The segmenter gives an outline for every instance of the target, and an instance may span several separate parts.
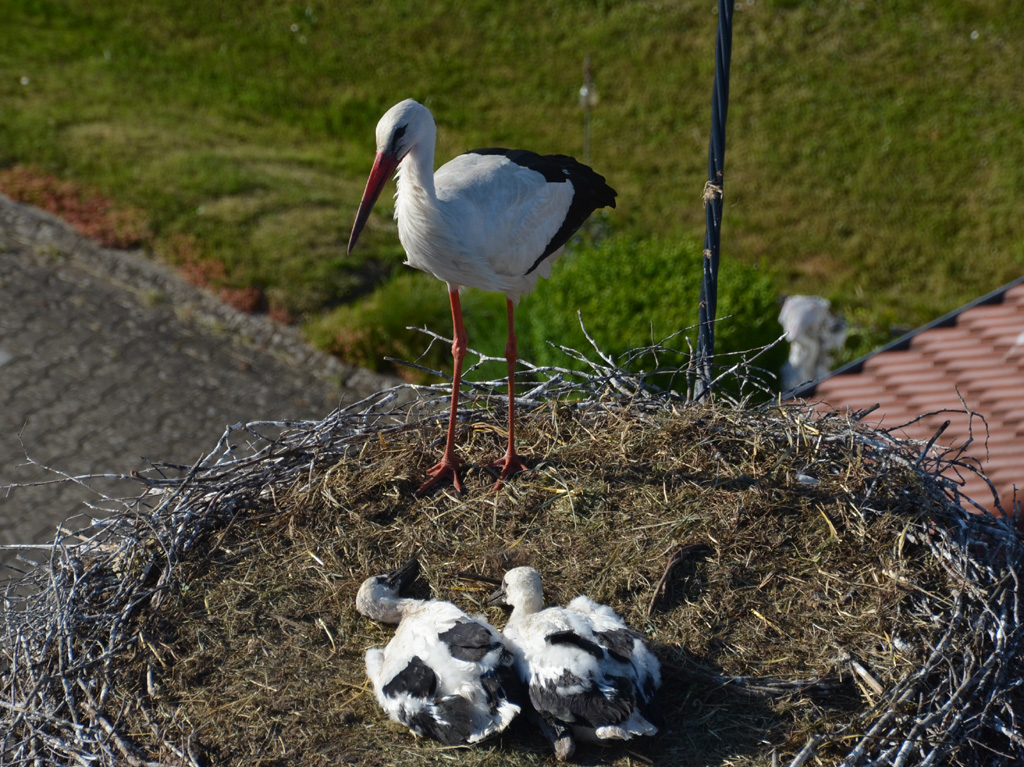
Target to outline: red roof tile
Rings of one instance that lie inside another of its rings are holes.
[[[985,481],[970,472],[961,471],[962,493],[984,509],[1012,511],[1015,488],[1020,488],[1019,499],[1024,499],[1024,278],[926,326],[794,393],[820,409],[855,410],[880,405],[863,420],[889,429],[902,426],[896,433],[927,442],[948,419],[950,424],[936,442],[941,446],[963,446],[974,434],[965,456],[977,461],[999,494],[997,506]],[[986,420],[968,417],[963,404]]]

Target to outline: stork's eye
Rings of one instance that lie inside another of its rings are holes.
[[[393,152],[397,150],[399,141],[404,137],[407,129],[407,123],[400,126],[393,132],[390,149]]]

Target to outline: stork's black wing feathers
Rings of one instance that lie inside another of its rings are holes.
[[[406,667],[392,678],[383,688],[383,695],[394,698],[404,694],[432,703],[432,707],[407,708],[403,705],[398,712],[398,718],[410,729],[419,735],[433,738],[447,745],[466,745],[474,734],[473,729],[475,719],[473,705],[468,699],[458,695],[438,696],[438,679],[433,670],[417,656],[414,656]],[[492,673],[481,678],[492,716],[496,712],[505,695],[500,682]]]
[[[466,745],[473,733],[473,715],[472,704],[462,696],[451,695],[435,700],[435,707],[433,712],[423,709],[412,712],[402,711],[400,717],[404,724],[419,735],[433,738],[446,745]]]
[[[606,689],[602,690],[594,679],[582,679],[565,669],[558,678],[532,684],[530,688],[530,699],[536,709],[552,724],[558,722],[594,727],[616,724],[630,718],[636,704],[632,682],[627,677],[609,676],[604,679]],[[566,688],[583,687],[582,692],[566,693]]]
[[[523,149],[484,148],[472,150],[472,154],[505,156],[511,162],[539,173],[550,183],[571,183],[574,190],[573,197],[562,224],[542,253],[525,274],[531,273],[549,256],[567,243],[573,235],[596,209],[604,207],[615,207],[616,191],[607,184],[605,178],[589,167],[566,155],[542,155]]]
[[[634,650],[634,642],[637,636],[633,631],[624,628],[603,632],[594,632],[601,644],[607,651],[610,657],[621,663],[630,663]]]
[[[570,630],[565,630],[548,634],[544,639],[550,644],[569,644],[575,646],[599,660],[605,658],[605,652],[601,646],[581,636]]]
[[[484,625],[474,621],[458,621],[448,630],[438,635],[439,639],[447,645],[450,653],[456,659],[469,662],[479,662],[493,649],[498,647],[498,643]]]
[[[396,697],[401,694],[407,694],[418,698],[427,699],[431,697],[436,693],[438,681],[436,674],[420,657],[414,656],[405,668],[394,676],[381,690],[386,697]]]

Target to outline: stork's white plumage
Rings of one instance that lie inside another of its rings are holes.
[[[654,715],[652,699],[661,682],[660,665],[639,634],[628,627],[612,608],[597,603],[585,596],[577,596],[565,607],[544,608],[541,577],[534,568],[520,567],[509,571],[492,599],[514,608],[503,633],[515,657],[520,679],[528,686],[529,698],[559,759],[565,760],[575,751],[574,737],[583,740],[624,740],[657,733],[657,728],[650,720]]]
[[[393,720],[407,726],[415,735],[431,737],[447,745],[464,745],[476,743],[502,731],[517,715],[521,707],[510,698],[509,690],[520,687],[513,668],[513,659],[500,633],[482,618],[472,618],[451,602],[400,597],[400,591],[415,577],[417,564],[413,561],[391,574],[372,577],[363,582],[355,600],[358,611],[369,618],[399,626],[386,648],[370,648],[365,653],[366,668],[378,702]]]
[[[460,155],[433,172],[436,127],[430,111],[410,98],[392,107],[379,121],[376,131],[377,152],[347,247],[351,252],[388,177],[397,169],[396,218],[408,265],[429,273],[448,284],[454,327],[452,351],[454,360],[452,400],[445,452],[440,462],[428,470],[431,477],[419,490],[422,494],[448,478],[461,491],[454,437],[462,363],[467,343],[458,291],[465,286],[505,293],[507,301],[508,337],[505,351],[509,377],[509,439],[505,455],[490,465],[500,470],[497,488],[505,478],[527,468],[514,449],[514,373],[517,357],[517,343],[514,331],[514,309],[522,295],[532,290],[538,279],[549,275],[552,262],[561,254],[565,244],[596,208],[614,207],[616,194],[599,174],[567,155],[539,155],[526,150],[480,149]]]

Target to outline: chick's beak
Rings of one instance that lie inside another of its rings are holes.
[[[419,573],[419,564],[417,558],[414,557],[394,571],[388,574],[386,578],[389,586],[399,592],[403,591],[406,588],[414,581]]]
[[[489,595],[485,600],[485,604],[492,606],[508,606],[506,599],[506,593],[503,585]]]

